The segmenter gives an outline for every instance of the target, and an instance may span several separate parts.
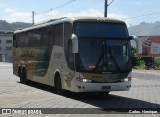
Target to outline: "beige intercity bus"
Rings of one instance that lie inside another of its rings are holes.
[[[33,27],[27,28],[20,30],[14,32],[13,43],[13,73],[20,78],[20,83],[27,83],[28,80],[33,81],[55,87],[58,94],[63,94],[64,90],[75,92],[102,92],[107,94],[111,91],[126,91],[130,89],[131,85],[131,75],[130,75],[132,67],[131,66],[131,45],[130,43],[131,37],[129,37],[128,30],[126,24],[122,21],[113,19],[96,17],[93,18],[89,17],[81,17],[77,18],[63,18],[51,20],[50,21],[35,25]]]

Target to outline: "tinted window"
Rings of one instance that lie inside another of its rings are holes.
[[[68,65],[72,70],[73,66],[73,55],[72,50],[71,35],[73,34],[72,25],[71,23],[64,23],[64,46],[65,54]]]
[[[28,40],[27,33],[20,33],[22,34],[18,34],[17,37],[18,38],[17,41],[18,47],[27,47],[28,45]]]
[[[111,38],[128,38],[129,34],[128,36],[128,31],[126,26],[125,24],[115,23],[75,23],[75,34],[79,37],[89,37],[94,38],[92,37],[97,38],[108,38],[106,37]]]
[[[55,26],[55,43],[56,45],[63,46],[63,24],[59,24]]]
[[[28,32],[28,46],[31,47],[39,47],[41,44],[41,40],[43,40],[43,30],[41,29],[37,29],[39,30],[36,30]]]

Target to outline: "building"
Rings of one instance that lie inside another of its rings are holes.
[[[12,50],[13,36],[13,32],[0,32],[0,62],[12,62]]]

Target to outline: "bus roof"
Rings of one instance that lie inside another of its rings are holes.
[[[31,30],[37,29],[49,26],[50,25],[61,24],[59,23],[65,22],[69,22],[71,23],[80,21],[83,22],[103,22],[118,23],[126,23],[120,20],[110,18],[100,17],[78,17],[70,18],[64,17],[62,18],[56,19],[52,19],[48,21],[33,25],[32,27],[21,29],[14,32],[14,34],[24,32]]]

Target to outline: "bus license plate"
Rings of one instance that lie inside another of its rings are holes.
[[[102,90],[112,89],[111,88],[111,86],[102,86]]]

